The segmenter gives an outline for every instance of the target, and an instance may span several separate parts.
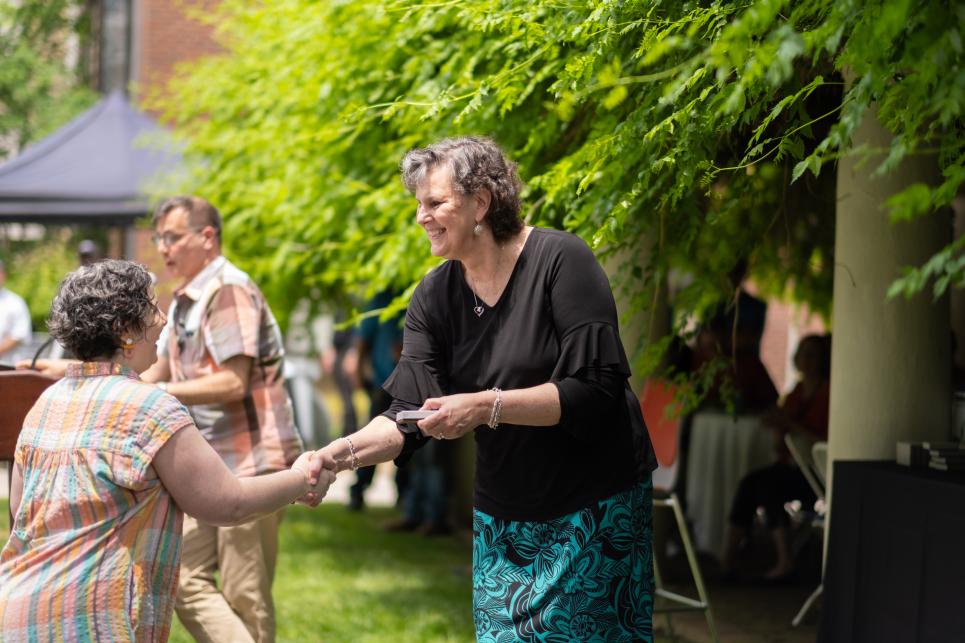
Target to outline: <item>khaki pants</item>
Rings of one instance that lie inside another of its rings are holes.
[[[198,642],[226,643],[250,642],[271,643],[275,637],[275,613],[271,590],[277,556],[278,528],[285,510],[239,526],[221,527],[204,524],[188,516],[184,517],[182,553],[176,611],[180,621]],[[215,581],[215,570],[220,572],[220,591]]]

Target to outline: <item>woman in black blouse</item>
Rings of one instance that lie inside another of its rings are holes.
[[[616,310],[607,278],[584,241],[569,233],[525,226],[519,215],[519,182],[515,169],[495,143],[485,138],[463,137],[408,152],[402,163],[403,182],[418,200],[417,223],[426,230],[432,254],[448,260],[426,276],[415,290],[407,312],[401,360],[383,388],[395,399],[390,409],[353,435],[336,441],[325,448],[343,470],[395,458],[401,462],[429,439],[455,439],[473,430],[478,449],[474,498],[474,615],[478,641],[539,640],[561,634],[573,639],[646,640],[652,639],[651,472],[656,464],[637,401],[626,382],[630,372],[618,331]],[[418,424],[420,432],[403,433],[393,420],[400,410],[436,410]]]

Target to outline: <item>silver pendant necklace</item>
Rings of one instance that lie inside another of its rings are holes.
[[[470,289],[473,295],[475,305],[473,310],[477,317],[481,317],[485,311],[484,307],[480,305],[476,296],[474,289],[470,285]]]
[[[474,302],[473,312],[480,318],[485,313],[485,307],[480,304],[475,291],[475,287],[469,282],[468,273],[466,273],[466,277],[467,283],[473,296]],[[498,273],[502,257],[500,254],[497,259],[496,267],[493,273],[493,282]]]
[[[481,305],[477,297],[474,286],[470,282],[468,272],[465,272],[466,283],[467,283],[473,296],[474,302],[473,312],[480,318],[485,312],[485,307]],[[496,267],[493,272],[492,281],[495,282],[495,281],[500,269],[503,257],[503,253],[501,250],[497,257]],[[517,260],[522,251],[522,245],[519,245],[518,249],[515,254]],[[522,242],[525,245],[525,237],[524,235]]]
[[[473,311],[479,318],[485,313],[485,307],[481,305],[477,297],[474,286],[470,282],[468,272],[465,273],[467,283],[473,295],[474,303]],[[496,265],[493,271],[492,278],[492,282],[494,283],[499,272],[502,263],[504,251],[500,248],[497,256]]]

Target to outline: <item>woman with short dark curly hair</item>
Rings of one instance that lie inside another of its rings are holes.
[[[383,387],[395,399],[388,412],[359,431],[325,447],[340,468],[355,468],[390,458],[404,459],[430,439],[453,439],[473,431],[477,448],[474,502],[473,601],[478,641],[575,640],[639,641],[652,639],[651,472],[656,464],[637,400],[628,387],[629,366],[619,335],[615,305],[607,277],[584,242],[570,233],[526,226],[520,217],[520,185],[515,166],[490,138],[462,136],[408,152],[401,164],[402,180],[418,201],[416,220],[427,235],[431,253],[448,260],[429,273],[415,289],[407,311],[401,360]],[[419,409],[430,414],[416,423],[396,425],[398,414]]]
[[[213,524],[233,524],[276,510],[299,498],[311,505],[321,500],[334,476],[312,452],[303,453],[290,470],[257,477],[236,478],[197,429],[186,408],[167,393],[137,377],[157,360],[156,343],[164,321],[154,299],[151,274],[142,266],[129,261],[107,260],[80,268],[65,278],[53,303],[49,323],[50,333],[83,362],[69,364],[65,377],[45,391],[25,419],[16,447],[10,503],[14,518],[9,540],[0,553],[0,631],[5,640],[166,641],[170,629],[180,554],[183,511]]]
[[[81,361],[92,361],[99,357],[111,355],[120,347],[119,341],[123,332],[142,335],[160,319],[161,314],[150,294],[153,281],[150,273],[141,265],[131,262],[107,260],[88,268],[82,268],[65,278],[53,302],[48,322],[49,333]]]

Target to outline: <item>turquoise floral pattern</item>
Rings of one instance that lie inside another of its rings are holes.
[[[549,521],[533,522],[500,520],[477,510],[474,514],[473,581],[474,618],[477,640],[484,643],[538,642],[542,643],[652,641],[653,576],[652,571],[652,484],[648,481],[572,514]]]

